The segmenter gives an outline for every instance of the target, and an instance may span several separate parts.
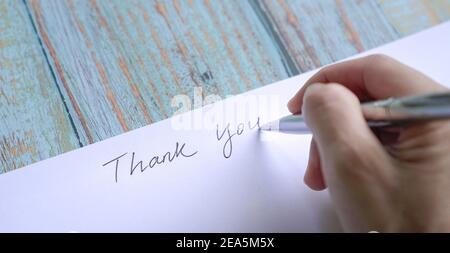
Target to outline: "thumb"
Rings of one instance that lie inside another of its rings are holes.
[[[322,173],[326,184],[334,201],[341,213],[344,219],[348,220],[352,228],[360,228],[366,225],[354,221],[360,221],[376,224],[380,222],[371,219],[370,212],[384,212],[372,203],[380,203],[379,200],[385,197],[380,191],[389,181],[389,157],[378,140],[368,126],[362,114],[359,100],[350,90],[338,84],[313,84],[306,89],[304,96],[302,112],[308,125],[311,129],[318,148]],[[348,210],[363,210],[368,208],[369,213],[355,213]],[[354,217],[359,215],[367,217]]]
[[[349,90],[343,86],[335,83],[326,84],[316,83],[307,88],[305,92],[302,111],[308,125],[311,129],[320,151],[323,158],[334,160],[340,157],[349,155],[353,156],[357,155],[364,156],[370,155],[375,151],[384,151],[380,143],[368,126],[366,121],[363,116],[358,98]]]

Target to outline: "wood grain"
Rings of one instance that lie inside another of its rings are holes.
[[[422,30],[447,20],[450,18],[450,0],[377,0],[383,11],[387,19],[398,32],[403,36],[411,34]]]
[[[386,20],[382,11],[375,1],[363,1],[325,0],[319,1],[270,0],[256,1],[260,9],[267,16],[290,55],[301,73],[344,58],[391,41],[399,37],[395,30]]]
[[[37,37],[23,2],[14,0],[1,0],[0,5],[0,145],[0,173],[24,166],[29,164],[79,147],[75,132],[71,125],[49,67],[46,61]]]
[[[450,0],[224,0],[0,0],[0,143],[0,173],[16,168],[170,117],[178,109],[170,104],[175,95],[185,94],[193,98],[193,87],[202,87],[205,96],[215,94],[223,97],[244,92],[333,62],[450,19]]]
[[[134,0],[126,1],[117,0],[107,1],[44,1],[28,1],[46,50],[51,57],[52,66],[56,71],[65,99],[70,102],[69,111],[74,117],[76,126],[83,144],[88,144],[170,117],[177,108],[171,108],[171,99],[177,94],[186,94],[192,97],[193,87],[199,86],[203,88],[205,95],[217,94],[222,96],[236,94],[288,77],[289,73],[285,66],[283,55],[278,52],[248,2],[236,0],[230,1],[141,1]]]

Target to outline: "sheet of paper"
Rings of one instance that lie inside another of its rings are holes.
[[[285,103],[315,71],[313,71],[192,111],[26,167],[0,176],[0,231],[65,232],[319,232],[335,232],[341,230],[327,192],[313,192],[304,185],[302,180],[307,161],[310,135],[298,136],[259,132],[256,125],[288,114]],[[450,84],[450,22],[365,53],[385,53],[432,76],[441,83]],[[186,97],[181,96],[178,102],[182,103]]]

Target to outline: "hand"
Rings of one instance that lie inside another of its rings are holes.
[[[426,232],[450,231],[450,122],[446,120],[424,123],[401,129],[395,129],[373,132],[367,125],[360,108],[360,102],[395,97],[436,92],[449,91],[426,76],[386,56],[380,55],[373,55],[367,57],[340,63],[326,67],[313,76],[288,103],[289,110],[295,114],[302,113],[313,133],[309,160],[304,180],[309,187],[315,190],[322,190],[328,187],[344,230],[359,232],[377,231],[382,232]]]

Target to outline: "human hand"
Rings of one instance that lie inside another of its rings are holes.
[[[450,231],[450,199],[447,195],[450,191],[450,122],[446,120],[423,123],[400,129],[393,129],[375,132],[370,129],[363,117],[360,106],[360,102],[435,92],[449,91],[447,89],[421,73],[404,65],[393,59],[382,55],[374,55],[348,61],[325,67],[312,77],[307,82],[288,103],[289,110],[295,114],[302,113],[313,133],[309,160],[304,180],[309,187],[315,190],[322,190],[328,188],[344,230],[364,232],[375,230],[381,232],[427,232]]]

